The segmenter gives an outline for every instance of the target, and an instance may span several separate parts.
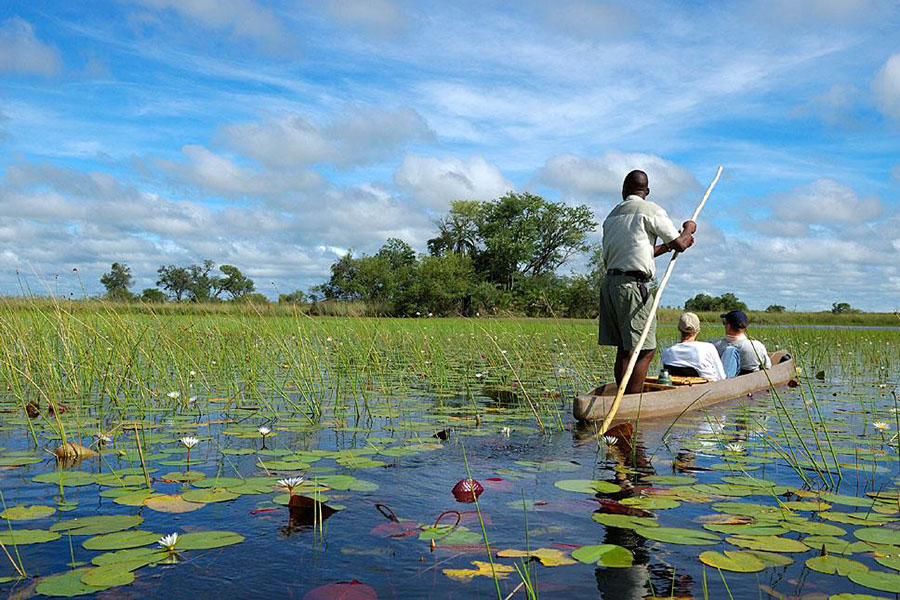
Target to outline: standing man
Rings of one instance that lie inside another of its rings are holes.
[[[672,250],[682,252],[693,244],[696,225],[693,221],[686,221],[680,234],[662,207],[646,199],[650,192],[647,174],[640,170],[633,170],[625,177],[622,190],[623,201],[612,210],[603,223],[603,256],[607,270],[600,292],[600,319],[599,344],[617,347],[615,367],[615,380],[620,386],[633,352],[639,351],[637,362],[625,393],[640,393],[656,347],[655,318],[643,347],[636,349],[642,331],[649,316],[651,305],[648,284],[655,275],[654,259]],[[663,242],[657,246],[657,237]]]

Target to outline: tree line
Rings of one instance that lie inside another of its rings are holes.
[[[597,317],[600,287],[605,271],[600,247],[588,245],[587,235],[598,226],[589,207],[550,202],[535,194],[510,192],[494,201],[452,201],[449,211],[435,222],[437,235],[427,241],[427,254],[417,253],[406,241],[389,238],[376,253],[357,256],[350,250],[331,265],[329,279],[305,293],[301,290],[279,295],[278,303],[358,302],[366,305],[366,313],[395,316],[448,315],[474,316],[483,314],[514,313],[528,316]],[[186,266],[161,265],[157,271],[156,288],[146,288],[138,295],[130,291],[134,281],[129,266],[117,262],[100,278],[109,300],[157,302],[238,302],[269,303],[266,297],[256,291],[254,282],[235,266],[207,261]],[[747,305],[730,292],[714,297],[701,292],[685,303],[685,310],[706,311],[747,310]],[[562,275],[557,272],[575,256],[588,253],[587,272]],[[852,312],[848,303],[835,303],[833,312]],[[766,312],[785,312],[785,306],[771,304]]]

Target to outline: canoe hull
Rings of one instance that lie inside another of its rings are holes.
[[[644,420],[677,416],[690,410],[696,410],[774,386],[784,385],[797,374],[794,360],[785,350],[770,354],[772,365],[770,369],[715,382],[641,394],[628,394],[623,397],[614,421],[634,420],[639,417]],[[578,421],[599,421],[604,419],[615,398],[616,384],[606,384],[577,397],[573,400],[573,416]]]

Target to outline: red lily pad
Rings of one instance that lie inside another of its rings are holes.
[[[371,530],[369,534],[379,537],[384,537],[397,538],[418,536],[420,532],[419,525],[417,522],[410,520],[402,520],[400,521],[392,521],[381,524]]]
[[[303,596],[303,600],[377,600],[377,593],[372,587],[355,580],[347,582],[332,583],[318,587],[310,591]]]

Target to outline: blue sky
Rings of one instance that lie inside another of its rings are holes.
[[[680,263],[663,303],[675,305],[698,292],[735,292],[755,308],[777,303],[799,309],[825,309],[842,300],[869,310],[897,310],[900,299],[900,2],[873,0],[777,0],[621,3],[580,0],[497,2],[414,2],[402,0],[230,1],[226,10],[211,0],[130,0],[78,3],[33,0],[3,3],[0,20],[0,293],[17,294],[22,286],[63,295],[100,292],[99,277],[113,260],[130,264],[140,288],[153,286],[159,264],[212,261],[240,266],[268,296],[320,283],[340,252],[372,252],[388,237],[401,237],[423,251],[434,221],[454,199],[492,199],[511,189],[592,207],[599,223],[617,200],[623,174],[635,167],[649,171],[653,198],[678,222],[688,217],[719,163],[726,171],[700,222],[696,244]]]

